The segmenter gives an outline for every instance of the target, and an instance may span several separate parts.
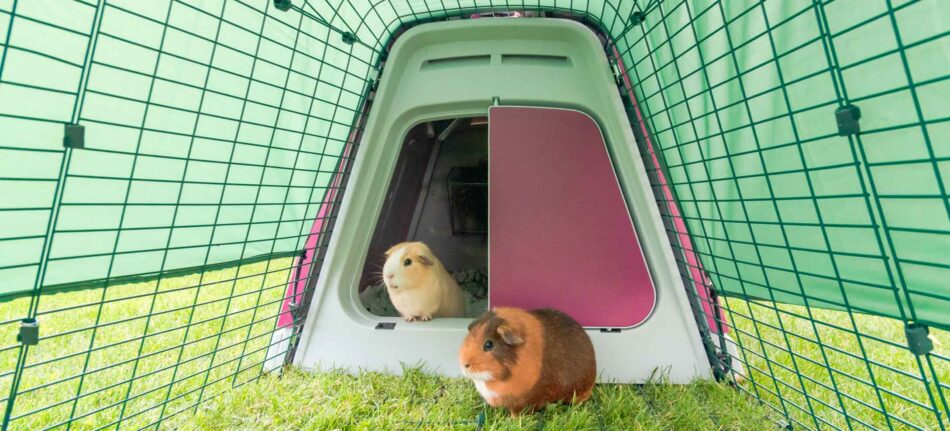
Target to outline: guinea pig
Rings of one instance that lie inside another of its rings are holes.
[[[462,291],[454,279],[434,255],[428,246],[421,242],[404,242],[393,246],[385,254],[387,258],[383,268],[384,283],[392,303],[401,316],[408,322],[418,321],[427,321],[435,317],[462,317],[465,312],[465,304]]]
[[[486,313],[469,325],[468,334],[461,348],[459,358],[463,374],[473,380],[477,390],[490,406],[507,408],[513,417],[522,412],[532,412],[554,402],[579,403],[586,401],[591,395],[596,377],[595,353],[590,338],[577,322],[562,312],[551,309],[527,310],[505,307],[500,307]]]

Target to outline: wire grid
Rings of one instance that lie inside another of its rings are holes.
[[[189,143],[200,139],[264,148],[271,155],[270,145],[243,141],[238,133],[227,139],[168,130],[144,120],[161,108],[202,118],[222,118],[237,122],[238,126],[311,135],[306,127],[299,129],[280,124],[280,116],[303,113],[306,121],[322,122],[324,132],[311,134],[324,141],[344,143],[393,37],[415,23],[464,17],[477,12],[520,10],[575,16],[606,35],[627,68],[627,88],[633,96],[630,108],[632,122],[644,131],[638,141],[688,284],[701,283],[713,292],[707,310],[726,309],[726,318],[710,315],[718,327],[702,334],[716,338],[720,347],[731,343],[722,333],[731,327],[739,354],[730,356],[724,348],[714,353],[723,358],[746,366],[739,387],[769,405],[790,425],[807,429],[870,427],[945,429],[947,357],[935,352],[923,356],[911,356],[899,334],[877,334],[850,305],[846,287],[857,281],[838,274],[824,277],[841,293],[832,297],[814,297],[806,290],[815,276],[762,260],[777,250],[790,255],[802,248],[791,245],[796,226],[816,228],[824,247],[805,251],[843,257],[848,254],[829,244],[827,231],[838,227],[833,221],[810,222],[779,220],[764,223],[745,218],[725,219],[719,204],[734,205],[741,213],[759,205],[782,206],[783,199],[770,188],[776,172],[743,174],[770,183],[767,196],[741,197],[711,195],[706,199],[692,192],[712,182],[707,171],[714,162],[729,165],[739,155],[757,157],[763,166],[768,151],[785,148],[809,188],[808,195],[796,198],[815,207],[817,215],[826,199],[856,199],[864,204],[869,221],[856,227],[873,231],[877,252],[867,256],[884,262],[890,283],[884,287],[891,313],[898,314],[903,323],[919,320],[912,299],[934,293],[915,290],[902,274],[914,264],[947,268],[946,262],[933,262],[906,253],[894,238],[902,231],[946,237],[946,229],[906,227],[892,221],[901,216],[887,210],[891,199],[915,199],[940,203],[930,208],[947,212],[947,197],[939,168],[946,158],[929,136],[946,124],[944,116],[923,115],[921,89],[947,80],[945,75],[915,78],[907,58],[913,48],[938,49],[945,44],[947,32],[901,41],[909,26],[900,23],[900,12],[935,2],[903,2],[893,6],[889,1],[865,8],[865,4],[838,0],[837,2],[539,1],[528,5],[525,2],[451,1],[374,2],[339,0],[330,2],[276,1],[292,11],[275,11],[273,3],[242,1],[206,2],[150,2],[149,5],[166,9],[158,14],[134,13],[134,2],[73,2],[91,16],[83,29],[68,28],[40,12],[24,13],[27,2],[0,1],[0,18],[6,17],[3,60],[0,60],[0,88],[22,90],[20,100],[28,101],[29,91],[54,93],[64,99],[62,112],[30,105],[0,112],[3,121],[26,121],[45,137],[57,136],[52,127],[74,122],[130,129],[133,133],[155,132],[167,137],[184,137]],[[221,389],[252,380],[260,373],[264,347],[247,349],[253,337],[269,338],[275,317],[257,318],[266,289],[277,291],[277,303],[294,260],[251,252],[255,256],[275,257],[250,272],[225,272],[224,275],[200,275],[193,284],[180,290],[192,292],[192,306],[185,307],[188,323],[129,339],[141,345],[164,334],[176,334],[172,346],[176,361],[170,379],[161,373],[166,370],[128,371],[121,382],[122,393],[109,402],[95,399],[96,391],[109,385],[89,387],[98,346],[91,334],[113,322],[100,318],[111,304],[126,300],[115,295],[117,279],[111,274],[102,278],[100,296],[86,305],[98,309],[91,325],[78,325],[61,333],[65,336],[89,333],[87,342],[70,355],[82,358],[81,373],[60,366],[64,378],[52,383],[76,388],[65,399],[40,398],[27,408],[21,399],[9,403],[9,399],[42,383],[32,383],[27,366],[47,360],[52,365],[63,352],[49,353],[47,358],[37,356],[28,347],[13,345],[2,351],[17,356],[3,377],[11,386],[4,425],[19,428],[63,401],[68,407],[40,427],[153,428],[167,417],[188,410],[213,395],[210,384],[222,382]],[[48,226],[33,239],[40,239],[39,258],[26,263],[38,268],[33,295],[7,327],[11,331],[19,318],[68,311],[82,306],[57,306],[53,298],[36,294],[49,284],[42,277],[49,264],[52,239],[59,233],[57,221],[69,202],[63,198],[67,178],[74,182],[75,153],[131,154],[133,160],[145,159],[140,138],[133,149],[97,148],[91,142],[85,150],[5,146],[2,149],[52,157],[55,174],[42,179],[4,178],[4,181],[47,182],[53,188],[47,206],[19,207],[11,210],[25,214],[29,211],[49,220]],[[831,116],[835,107],[885,97],[888,94],[912,92],[914,115],[900,121],[885,122],[857,135],[838,139],[845,143],[844,161],[821,166],[806,166],[801,147],[834,137],[834,130],[810,137],[794,133],[796,123]],[[762,137],[735,134],[736,131],[754,132],[763,121],[753,117],[756,95],[743,87],[743,77],[756,70],[742,68],[736,52],[753,41],[766,42],[772,52],[765,64],[773,65],[782,85],[771,90],[787,108],[772,120],[789,121],[795,138],[790,143],[764,148]],[[262,44],[282,45],[294,58],[308,58],[319,65],[314,93],[303,93],[260,77],[215,67],[210,55],[196,59],[163,49],[167,32],[197,43],[234,50],[261,68],[314,77],[313,69],[301,69],[293,61],[266,58],[257,55]],[[166,76],[156,60],[149,74],[121,65],[122,57],[98,61],[96,46],[104,38],[124,38],[102,32],[103,21],[143,20],[161,27],[157,43],[126,41],[167,61],[181,60],[169,68],[198,65],[205,82]],[[250,91],[235,97],[242,107],[235,117],[208,110],[200,101],[194,109],[159,102],[155,88],[160,81],[189,86],[202,96],[219,94],[208,84],[213,71],[228,74],[278,91],[278,101],[271,103]],[[93,76],[109,77],[99,66],[144,77],[149,90],[144,97],[119,96],[105,106],[125,110],[120,101],[152,107],[138,124],[124,124],[84,115],[94,90],[89,84]],[[790,64],[781,60],[818,46],[827,66],[800,80],[822,75],[832,82],[820,103],[803,109],[789,102],[789,87],[797,83],[781,73]],[[200,294],[224,279],[226,311],[205,320],[223,325],[209,336],[216,339],[214,348],[184,355],[190,335],[176,336],[202,323],[194,320]],[[22,51],[75,68],[77,76],[64,88],[64,82],[21,82],[3,75],[14,69],[4,64],[9,53]],[[930,167],[937,179],[939,193],[890,195],[874,179],[884,175],[878,168],[906,162]],[[848,84],[854,81],[848,70],[881,58],[898,58],[908,85],[848,97]],[[224,327],[240,313],[230,305],[243,294],[239,281],[253,280],[256,303],[249,305],[255,320],[264,321],[267,331],[251,331],[253,323],[243,323],[244,337],[234,337],[241,352],[225,361],[216,356]],[[923,154],[913,160],[873,160],[868,157],[869,139],[898,131],[921,133]],[[874,29],[894,36],[897,46],[844,65],[835,46],[854,29]],[[87,55],[70,57],[47,46],[24,48],[14,36],[28,25],[76,38]],[[850,196],[820,196],[810,179],[826,169],[849,169],[862,179]],[[696,124],[711,120],[720,124],[708,137],[737,147],[753,142],[753,147],[734,153],[705,154],[695,148],[700,140]],[[797,19],[811,21],[813,39],[802,42],[798,49],[776,48],[775,37]],[[165,263],[159,269],[137,275],[157,275],[158,280],[138,296],[151,304],[146,314],[130,320],[154,326]],[[173,10],[190,10],[207,18],[218,31],[212,35],[176,26]],[[864,18],[845,29],[827,22],[829,8],[850,7]],[[718,34],[730,43],[727,52],[704,58],[702,42],[707,37],[697,32],[698,21],[706,35]],[[284,109],[285,96],[299,95],[325,111]],[[768,245],[755,235],[757,225],[778,228],[782,242]],[[248,50],[230,48],[219,29],[236,27],[239,41],[257,47]],[[735,24],[762,29],[757,36],[734,42],[730,32]],[[123,209],[138,205],[127,200],[134,175],[106,180],[120,182],[127,197],[111,204]],[[702,67],[680,71],[684,39],[694,61],[697,54]],[[721,82],[711,83],[707,71],[731,63],[731,76]],[[268,25],[290,29],[292,43],[267,36]],[[888,365],[881,355],[903,355],[914,366],[905,369]],[[684,94],[701,94],[713,103],[694,111]],[[715,104],[722,86],[738,87],[737,99]],[[319,205],[329,187],[316,183],[308,188],[320,191],[305,201],[308,205]],[[771,21],[771,4],[800,10]],[[748,289],[755,301],[716,300],[716,293],[740,296]],[[164,392],[164,398],[138,403],[151,387]],[[314,41],[321,50],[306,53],[297,45],[299,39]],[[738,238],[723,226],[747,226],[752,234]],[[843,310],[848,324],[840,325],[824,308]],[[136,368],[148,358],[143,349],[128,358]],[[210,361],[195,365],[193,374],[182,370],[210,351]],[[245,114],[245,106],[262,106],[280,114],[265,116],[257,109]],[[342,151],[313,151],[321,159],[333,160]],[[195,397],[186,380],[197,376],[202,381]],[[306,238],[306,211],[299,218],[305,220],[292,238]],[[111,249],[101,254],[114,261],[119,245],[118,234]],[[239,184],[259,189],[264,174]],[[249,229],[238,245],[240,259],[249,243]],[[337,93],[330,97],[316,97],[321,84]],[[188,183],[185,173],[169,183],[182,189]],[[802,345],[818,346],[819,357],[807,356]],[[925,411],[924,419],[903,419],[911,410]],[[204,159],[189,154],[175,159],[189,164]],[[687,232],[692,240],[689,247],[679,241],[677,234]],[[724,111],[741,106],[738,122]],[[150,250],[164,255],[175,250],[168,245]],[[668,200],[661,187],[665,181],[674,193]],[[693,252],[701,257],[701,265],[684,257]],[[228,156],[227,168],[244,165]],[[351,155],[336,162],[346,170]],[[214,230],[227,224],[217,220],[208,224]],[[704,300],[690,288],[693,303]],[[324,179],[336,172],[331,162]],[[211,207],[227,208],[222,198]],[[177,198],[175,209],[189,206]],[[293,151],[297,155],[309,154],[300,148]],[[687,228],[676,228],[677,217]],[[266,161],[250,167],[268,167]]]
[[[908,350],[903,326],[928,319],[915,314],[914,300],[924,296],[945,302],[949,298],[935,291],[923,294],[913,280],[904,276],[918,266],[948,269],[945,251],[922,258],[902,234],[911,233],[945,242],[949,231],[931,226],[906,226],[912,220],[893,210],[894,201],[928,204],[936,213],[937,226],[945,225],[950,209],[941,177],[939,149],[931,128],[946,122],[938,107],[921,103],[923,91],[938,91],[948,75],[922,77],[908,57],[946,46],[948,33],[919,35],[913,43],[902,42],[901,34],[911,33],[910,10],[925,11],[926,2],[883,3],[861,10],[868,3],[800,2],[780,18],[763,2],[659,2],[625,46],[644,55],[634,55],[625,84],[642,102],[631,106],[639,144],[687,286],[706,285],[715,292],[704,296],[691,289],[692,302],[706,301],[704,314],[715,322],[713,345],[737,347],[734,354],[717,349],[741,389],[756,397],[780,415],[788,429],[946,429],[949,358],[938,350],[917,357]],[[875,118],[872,127],[842,139],[834,129],[807,136],[799,131],[803,123],[819,121],[814,115],[833,116],[834,107],[865,103],[878,109],[892,94],[910,92],[912,115]],[[860,313],[883,313],[849,304],[849,288],[870,284],[840,270],[837,263],[851,256],[879,261],[891,284],[875,286],[888,295],[899,321]],[[848,62],[840,62],[836,43],[867,29],[889,32],[896,43],[868,57],[850,54]],[[905,85],[868,91],[865,78],[852,74],[853,70],[878,60],[893,62],[905,72]],[[913,164],[936,178],[935,192],[913,189],[896,191],[886,167]],[[794,84],[810,79],[829,79],[828,93],[819,95],[809,106],[794,108],[791,95]],[[872,253],[849,251],[849,244],[831,242],[835,229],[858,229],[873,237]],[[883,159],[877,145],[892,139],[906,139],[919,144],[918,157]],[[830,194],[820,179],[828,170],[845,170],[858,178],[852,190]],[[858,201],[864,223],[828,221],[828,204]],[[827,255],[833,275],[813,274],[796,266],[805,259],[796,251]],[[855,21],[833,31],[828,19],[828,8],[858,7]],[[771,50],[771,57],[752,67],[742,67],[741,51],[754,43]],[[810,205],[816,218],[812,221],[783,220],[783,203]],[[755,108],[762,95],[775,98],[786,107],[777,116],[763,119]],[[760,127],[773,121],[786,123],[792,138],[780,145]],[[804,75],[793,63],[801,53],[826,59],[823,66]],[[767,194],[743,196],[742,179],[763,180]],[[774,88],[750,90],[763,70],[778,77]],[[789,197],[779,181],[790,174],[797,175],[799,195]],[[802,227],[815,229],[818,246],[801,247]],[[703,42],[718,33],[729,43],[721,53]],[[825,144],[830,157],[816,158],[807,152],[809,143]],[[809,285],[830,286],[841,295],[815,295]],[[726,285],[734,288],[728,294],[753,300],[715,299]],[[713,67],[729,68],[728,78],[711,81]],[[760,29],[754,36],[730,34],[738,27]],[[732,101],[721,90],[724,86],[740,91]],[[771,220],[756,219],[764,207],[771,209]],[[776,157],[787,161],[785,169],[774,169]],[[752,157],[758,170],[742,172]],[[684,256],[698,253],[702,264],[691,262]],[[680,234],[688,232],[691,244],[681,243]],[[848,85],[862,89],[849,98]],[[672,199],[664,194],[663,184],[670,187]],[[724,336],[725,328],[733,329],[732,339]],[[799,31],[796,37],[789,36],[789,28]],[[718,181],[731,190],[713,186]],[[909,215],[926,220],[920,213]]]
[[[270,1],[147,2],[93,1],[28,2],[0,0],[0,121],[7,130],[28,130],[32,137],[0,142],[4,174],[0,181],[12,197],[0,205],[4,220],[42,219],[43,227],[28,235],[13,231],[0,237],[0,247],[17,248],[18,261],[0,261],[6,286],[0,326],[7,344],[0,348],[3,429],[151,429],[228,389],[252,381],[264,372],[264,362],[282,363],[287,349],[271,349],[276,325],[295,260],[302,252],[314,254],[314,268],[322,260],[362,125],[358,111],[368,93],[370,51],[343,42],[332,29],[310,17],[276,11]],[[22,318],[37,318],[42,326],[38,346],[12,343]],[[63,148],[62,135],[65,123],[85,125],[85,149]],[[320,208],[324,218],[316,248],[302,248]],[[79,271],[80,283],[56,283],[55,274]],[[21,278],[23,268],[31,279],[27,291],[7,292]],[[300,290],[290,300],[298,303],[308,295]],[[18,171],[15,164],[32,164],[30,172]],[[84,270],[100,277],[82,280]],[[295,274],[307,284],[310,274]]]

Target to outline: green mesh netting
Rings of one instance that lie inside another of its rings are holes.
[[[41,286],[164,272],[267,255],[299,251],[313,222],[352,125],[368,68],[369,55],[350,57],[352,49],[325,27],[295,14],[262,15],[265,2],[242,3],[202,2],[188,3],[112,1],[97,8],[95,2],[20,2],[3,63],[0,90],[0,190],[0,294],[34,289],[42,261],[46,263]],[[64,160],[62,123],[77,123],[85,127],[85,149],[70,152]],[[10,31],[12,2],[0,2],[0,35]]]
[[[262,1],[252,4],[137,2],[115,1],[101,11],[80,2],[19,2],[17,28],[9,37],[14,49],[5,49],[0,108],[3,129],[0,264],[1,294],[33,289],[46,244],[44,286],[158,272],[301,249],[303,226],[314,218],[361,99],[363,86],[393,25],[406,17],[423,20],[457,12],[440,3],[307,2],[300,13],[283,13]],[[849,307],[892,316],[915,314],[917,319],[947,324],[950,248],[946,177],[948,150],[946,139],[948,49],[948,8],[936,1],[891,5],[867,1],[836,1],[820,8],[806,1],[712,3],[697,1],[651,7],[640,25],[629,25],[635,3],[574,5],[551,2],[549,6],[579,9],[596,17],[611,35],[630,70],[640,102],[706,269],[714,271],[722,292],[799,303],[805,295],[819,304]],[[838,137],[834,109],[849,103],[861,109],[860,137]],[[72,152],[68,165],[63,163],[62,123],[86,126],[85,150]],[[338,31],[355,33],[356,44],[346,44]],[[10,31],[8,19],[0,21],[0,35]],[[54,206],[58,211],[55,226],[49,224]]]
[[[617,41],[631,67],[636,89],[690,231],[705,268],[715,273],[715,284],[722,292],[792,303],[844,307],[877,314],[950,324],[950,282],[950,206],[947,193],[950,146],[945,136],[950,104],[950,37],[950,8],[936,1],[895,5],[866,1],[836,1],[820,8],[810,2],[781,1],[758,4],[754,2],[689,2],[661,7],[647,18],[640,30]],[[860,108],[860,136],[838,137],[835,109],[848,104]]]

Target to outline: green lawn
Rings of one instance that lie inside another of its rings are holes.
[[[402,377],[372,373],[353,375],[341,373],[308,374],[290,370],[281,377],[266,375],[259,378],[292,260],[280,259],[186,276],[41,296],[38,306],[42,341],[29,351],[9,429],[26,430],[61,429],[70,416],[78,418],[69,430],[112,429],[122,419],[122,430],[144,428],[165,417],[163,429],[471,429],[483,406],[470,382],[431,376],[412,368]],[[814,429],[817,415],[821,428],[863,428],[858,419],[874,427],[887,428],[887,418],[880,412],[879,393],[894,428],[905,428],[900,419],[924,429],[938,429],[929,396],[921,380],[917,359],[904,350],[873,338],[904,344],[902,324],[885,318],[853,315],[864,349],[862,354],[848,313],[813,309],[817,337],[803,307],[783,306],[776,310],[759,303],[728,299],[747,374],[740,392],[721,384],[702,382],[687,386],[656,383],[644,385],[599,385],[591,402],[575,407],[555,406],[539,414],[511,420],[504,412],[488,409],[486,429],[753,429],[768,429],[787,412],[795,420]],[[0,351],[0,407],[5,407],[20,349],[15,341],[19,318],[25,317],[31,298],[20,298],[0,304],[0,340],[6,340]],[[929,377],[931,363],[941,382],[950,382],[950,365],[939,355],[921,363]],[[936,351],[945,356],[950,340],[946,332],[935,331]],[[853,420],[849,424],[840,410],[839,397]],[[766,404],[758,403],[745,392],[760,396]],[[824,356],[836,371],[829,373]],[[820,337],[824,350],[814,341]],[[939,406],[939,393],[932,391]]]
[[[766,303],[728,299],[725,306],[732,311],[730,318],[736,328],[732,335],[742,347],[740,356],[747,364],[747,377],[743,389],[758,396],[777,411],[786,411],[796,424],[813,428],[862,429],[866,427],[935,430],[944,428],[938,425],[937,412],[942,411],[944,427],[948,427],[945,399],[950,397],[950,361],[947,350],[950,345],[950,332],[930,328],[935,350],[932,355],[918,358],[907,350],[903,324],[893,319],[832,310],[812,309],[810,317],[805,307],[784,304],[774,307]],[[941,395],[934,383],[934,372],[943,386]],[[930,386],[925,385],[921,375],[925,376]]]
[[[402,377],[367,372],[355,376],[340,372],[315,374],[291,371],[280,378],[270,376],[226,394],[200,409],[198,414],[183,424],[183,429],[240,430],[274,429],[279,430],[330,430],[334,429],[375,430],[403,429],[412,430],[474,429],[476,416],[483,411],[483,404],[471,383],[465,380],[434,377],[418,369],[408,369]],[[512,418],[504,410],[487,409],[485,429],[496,430],[542,429],[549,430],[737,430],[764,430],[774,427],[762,407],[727,386],[711,382],[700,382],[690,385],[673,385],[658,383],[643,385],[598,385],[590,402],[577,406],[552,406],[540,413]]]
[[[123,419],[123,429],[138,429],[182,411],[203,400],[259,375],[289,274],[290,258],[251,264],[186,276],[93,289],[42,295],[38,304],[41,338],[39,345],[30,348],[11,419],[10,430],[39,430],[56,427],[69,419],[71,412],[78,420],[71,425],[70,430],[96,429]],[[0,321],[9,322],[0,326],[0,393],[5,407],[19,351],[15,342],[19,319],[26,316],[31,298],[24,297],[0,304]]]

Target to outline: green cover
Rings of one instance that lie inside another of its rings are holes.
[[[946,2],[904,2],[836,1],[822,8],[806,1],[740,2],[694,2],[660,6],[639,28],[616,41],[630,70],[637,96],[658,147],[695,246],[716,287],[724,293],[820,307],[834,307],[950,326],[950,205],[946,189],[950,181],[950,144],[946,120],[950,117],[950,8]],[[860,107],[860,135],[839,137],[835,109],[848,104]]]
[[[148,276],[276,255],[298,254],[314,221],[350,130],[356,103],[365,86],[364,79],[346,75],[349,46],[334,37],[332,45],[294,30],[304,19],[277,12],[285,21],[263,18],[250,5],[221,3],[111,2],[101,8],[101,25],[95,28],[97,9],[78,2],[19,2],[10,50],[0,45],[0,216],[0,295],[66,284],[131,276]],[[84,149],[63,151],[63,122],[85,126]],[[0,37],[6,38],[10,22],[8,14],[0,14]],[[0,0],[0,11],[12,11],[12,2]],[[227,21],[218,28],[216,19],[221,13]],[[98,32],[91,44],[85,33]],[[45,259],[45,275],[36,276]]]
[[[172,270],[300,249],[365,92],[392,32],[402,24],[470,15],[477,8],[562,11],[584,16],[612,38],[629,72],[637,99],[703,265],[718,290],[730,294],[817,306],[842,307],[950,327],[950,204],[946,190],[950,173],[949,106],[950,7],[943,1],[899,2],[840,0],[825,4],[803,1],[653,2],[545,1],[507,5],[502,1],[369,1],[293,2],[295,11],[278,11],[271,2],[110,2],[99,10],[78,1],[57,3],[19,1],[17,25],[0,67],[0,294],[52,285]],[[860,135],[838,136],[834,110],[851,103],[861,109]],[[72,121],[86,126],[85,150],[62,151],[62,127]],[[8,14],[0,14],[0,41],[10,32]],[[0,11],[11,11],[13,0],[0,0]],[[642,10],[646,19],[639,24],[629,18]],[[218,32],[212,15],[227,19]],[[45,264],[46,273],[38,283],[36,273]],[[274,66],[291,64],[294,74]],[[166,53],[156,62],[158,46]]]

